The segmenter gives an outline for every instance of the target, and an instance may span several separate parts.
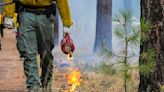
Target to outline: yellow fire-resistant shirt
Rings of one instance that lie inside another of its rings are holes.
[[[3,15],[9,17],[13,17],[15,12],[15,4],[8,4],[10,5],[6,5],[5,4],[4,9]],[[4,3],[8,3],[12,2],[12,0],[4,0]]]
[[[0,24],[2,24],[2,20],[3,20],[2,17],[3,19],[3,15],[1,13],[0,16]]]
[[[64,26],[71,26],[73,23],[71,17],[70,8],[68,2],[68,0],[56,0],[56,2],[60,15]]]
[[[63,26],[68,26],[68,27],[72,25],[73,24],[71,16],[69,4],[68,0],[55,0],[60,14],[62,20]],[[38,0],[38,2],[35,1],[37,0],[33,1],[35,0],[20,0],[21,3],[25,5],[25,4],[30,5],[32,5],[36,6],[43,5],[51,4],[50,1],[53,2],[50,0]],[[8,5],[4,7],[4,15],[7,16],[13,17],[15,12],[15,4],[10,4],[12,5]],[[13,1],[11,0],[5,0],[6,3],[9,2]]]

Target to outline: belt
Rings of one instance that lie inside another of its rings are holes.
[[[24,11],[36,14],[37,15],[46,15],[47,14],[47,10],[45,9],[46,10],[42,10],[34,9],[24,8]]]

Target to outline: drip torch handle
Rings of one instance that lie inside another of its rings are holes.
[[[63,34],[67,33],[70,34],[71,32],[71,27],[65,27],[64,25],[63,30]]]

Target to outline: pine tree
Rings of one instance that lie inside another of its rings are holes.
[[[101,49],[105,48],[109,50],[110,52],[112,49],[112,0],[97,0],[97,14],[96,29],[96,35],[94,49],[95,52],[99,52]]]
[[[120,14],[116,15],[116,17],[112,20],[119,24],[118,25],[114,31],[116,37],[123,41],[123,47],[121,51],[118,53],[124,53],[120,55],[116,55],[117,58],[118,56],[122,58],[123,67],[124,83],[124,88],[125,92],[128,92],[128,82],[127,80],[129,79],[129,75],[131,75],[127,72],[132,68],[131,65],[129,63],[129,59],[134,57],[135,55],[134,56],[129,53],[129,49],[133,49],[131,47],[135,46],[134,47],[138,46],[140,41],[139,42],[140,32],[137,25],[132,25],[133,21],[132,20],[132,16],[131,12],[127,11],[120,11]]]
[[[144,59],[146,58],[148,62],[146,65],[134,66],[129,63],[131,62],[130,60],[135,58],[133,57],[139,57],[137,56],[139,55],[134,52],[139,50],[140,44],[142,44],[147,41],[148,41],[149,36],[148,35],[149,32],[151,31],[147,30],[151,28],[151,24],[148,22],[144,20],[141,20],[140,25],[133,25],[132,15],[130,11],[124,11],[124,10],[122,11],[114,17],[113,21],[117,24],[115,30],[114,29],[114,34],[120,41],[121,39],[121,44],[123,44],[122,48],[117,52],[119,53],[109,52],[108,50],[104,49],[102,51],[103,56],[105,56],[104,59],[105,57],[104,61],[108,61],[109,57],[117,57],[117,58],[114,64],[110,65],[107,65],[104,63],[103,62],[100,68],[101,70],[102,71],[107,74],[113,74],[114,69],[112,69],[112,66],[115,65],[119,65],[120,70],[119,73],[123,75],[124,81],[124,91],[127,92],[131,92],[131,90],[130,90],[133,85],[131,85],[132,81],[130,75],[131,77],[131,72],[134,68],[137,72],[138,68],[140,69],[140,73],[145,76],[149,74],[155,67],[154,56],[155,58],[155,51],[152,49],[148,49],[147,52],[141,54],[142,59]],[[139,38],[142,37],[142,39]]]
[[[143,25],[141,23],[141,34],[145,34],[143,35],[141,35],[141,39],[140,54],[140,58],[139,62],[140,66],[140,79],[139,92],[161,92],[161,88],[164,84],[164,49],[163,51],[164,45],[164,9],[163,4],[164,6],[164,0],[141,0],[141,22],[142,20],[147,21],[149,21],[152,26],[150,28],[146,29],[148,31],[146,31],[142,29]],[[143,68],[141,67],[149,64],[151,63],[151,67],[156,67],[151,69],[147,68],[145,69],[149,70],[146,75],[142,73]],[[146,34],[147,34],[147,36],[143,36]],[[143,38],[145,39],[146,37],[146,40],[143,40]]]

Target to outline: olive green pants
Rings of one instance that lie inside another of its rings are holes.
[[[0,37],[0,51],[2,49],[1,44],[1,34]]]
[[[49,17],[48,17],[45,15],[36,15],[33,13],[26,12],[22,12],[21,14],[20,12],[19,19],[20,25],[18,31],[19,31],[19,35],[17,39],[17,46],[18,50],[20,53],[21,57],[25,58],[24,59],[24,70],[27,80],[26,79],[27,88],[30,88],[34,86],[40,86],[40,78],[38,72],[38,67],[36,59],[36,55],[39,53],[40,54],[41,62],[41,67],[42,71],[41,78],[41,82],[43,87],[47,87],[50,83],[51,84],[52,73],[53,65],[53,56],[51,52],[54,46],[54,19],[53,15]]]

